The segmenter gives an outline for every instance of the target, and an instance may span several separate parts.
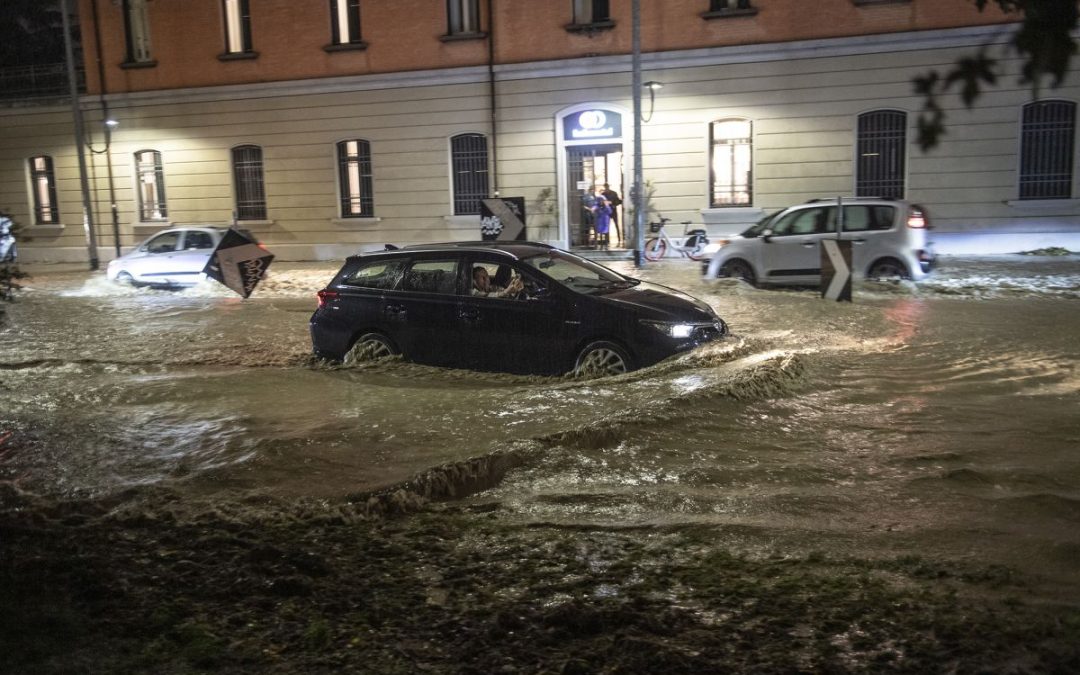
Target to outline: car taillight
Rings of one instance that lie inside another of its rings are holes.
[[[907,222],[907,227],[914,229],[925,229],[927,226],[926,220],[924,214],[918,210],[912,210],[909,214]]]
[[[336,299],[339,295],[336,291],[321,290],[317,292],[318,304],[318,308],[322,309],[331,301]]]

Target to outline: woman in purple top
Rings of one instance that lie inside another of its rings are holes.
[[[601,197],[597,200],[594,208],[595,222],[594,226],[597,237],[597,243],[607,246],[609,242],[609,231],[613,209],[612,205],[610,201]]]

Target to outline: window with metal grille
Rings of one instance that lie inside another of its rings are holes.
[[[59,222],[55,180],[52,157],[48,156],[36,156],[28,159],[30,172],[34,219],[35,224],[55,224]]]
[[[480,33],[480,26],[478,0],[447,0],[448,31],[449,35]]]
[[[150,33],[146,0],[123,0],[127,55],[127,62],[132,63],[145,63],[152,60],[150,46]]]
[[[360,0],[330,0],[332,23],[332,44],[341,45],[354,44],[362,42],[360,27]]]
[[[752,122],[744,119],[725,119],[716,121],[710,124],[710,162],[711,208],[752,205]]]
[[[451,138],[451,160],[453,176],[453,191],[454,213],[458,215],[480,214],[480,200],[489,196],[488,177],[488,155],[486,137],[480,134],[462,134]]]
[[[226,36],[226,52],[230,54],[248,53],[252,51],[251,23],[250,19],[249,0],[223,0]]]
[[[1019,179],[1019,199],[1052,199],[1071,198],[1074,179],[1075,133],[1077,104],[1069,101],[1040,101],[1023,106]]]
[[[236,200],[236,217],[240,220],[261,220],[266,218],[266,202],[263,173],[262,149],[253,145],[237,146],[232,151],[232,158]]]
[[[145,150],[134,153],[138,185],[138,194],[140,214],[140,220],[145,221],[163,220],[167,218],[167,209],[165,199],[165,192],[162,157],[160,152],[152,150]]]
[[[342,218],[374,217],[373,183],[371,163],[370,144],[367,140],[350,140],[337,143],[339,175],[340,211]]]
[[[906,141],[907,115],[904,111],[888,110],[878,110],[858,115],[856,159],[856,196],[864,197],[903,198],[905,190]]]
[[[610,20],[609,0],[573,0],[573,20],[575,24],[588,24],[605,22]]]

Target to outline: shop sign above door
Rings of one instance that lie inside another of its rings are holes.
[[[622,134],[621,125],[621,114],[615,111],[596,108],[583,111],[566,116],[563,121],[564,129],[564,140],[569,141],[600,139],[612,139],[621,138]]]

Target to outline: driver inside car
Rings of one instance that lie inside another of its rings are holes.
[[[488,270],[479,265],[474,267],[472,272],[473,282],[472,295],[481,297],[512,298],[522,291],[524,287],[520,276],[514,276],[504,288],[492,282]]]

